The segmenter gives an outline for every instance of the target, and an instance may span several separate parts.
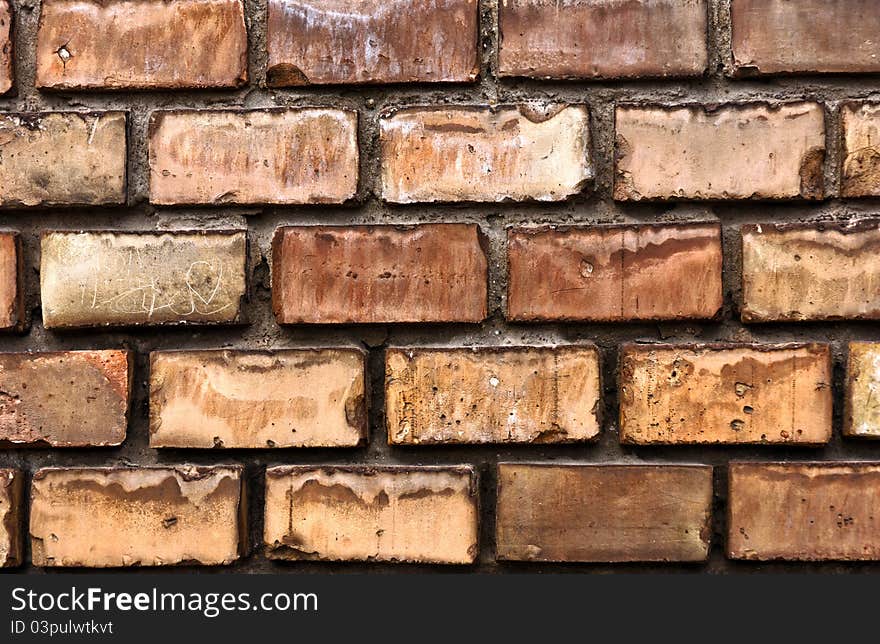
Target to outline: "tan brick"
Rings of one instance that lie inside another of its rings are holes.
[[[243,550],[245,502],[241,466],[178,466],[142,468],[46,468],[35,473],[31,493],[30,532],[33,564],[42,567],[106,567],[157,566],[183,564],[218,565],[235,562]]]
[[[555,0],[505,0],[499,4],[500,31],[499,75],[553,78],[686,77],[702,75],[707,66],[707,0],[635,0],[627,2],[597,2],[593,0],[572,0],[561,3]]]
[[[756,444],[791,443],[814,445],[827,443],[831,437],[832,419],[832,370],[829,346],[817,344],[756,345],[628,345],[622,347],[620,370],[620,441],[629,444]]]
[[[36,64],[36,86],[40,88],[63,89],[209,88],[238,87],[247,81],[247,37],[242,0],[176,0],[172,2],[157,2],[153,0],[42,0],[37,39]]]
[[[80,327],[92,326],[233,323],[239,322],[241,301],[246,295],[246,233],[242,231],[211,231],[138,232],[49,232],[43,234],[40,278],[43,322],[47,328]]]
[[[704,561],[707,557],[711,532],[712,488],[712,467],[700,465],[587,465],[499,463],[496,520],[496,558],[502,560],[561,562]]]
[[[718,224],[660,224],[591,227],[537,228],[516,228],[508,231],[508,284],[507,317],[517,321],[543,321],[566,320],[608,321],[684,319],[705,319],[714,317],[723,305],[721,232]]]
[[[357,445],[366,440],[368,430],[365,395],[365,355],[359,349],[305,349],[267,352],[222,350],[194,351],[164,351],[151,353],[150,390],[150,446],[188,448],[343,447]]]
[[[742,320],[747,322],[849,319],[880,319],[880,260],[875,256],[880,245],[880,221],[863,221],[846,224],[837,223],[801,224],[763,224],[742,226],[743,259],[743,291]]]
[[[397,203],[475,201],[491,202],[536,200],[541,201],[559,201],[580,192],[593,176],[590,154],[589,114],[585,105],[569,105],[535,109],[531,107],[420,107],[401,110],[380,119],[381,194],[386,201]]]
[[[0,143],[3,153],[0,163],[0,207],[63,205],[89,205],[124,204],[126,199],[126,116],[120,112],[58,112],[35,114],[0,114]]]
[[[792,73],[855,73],[880,71],[880,40],[876,37],[880,27],[880,7],[875,0],[735,0],[731,0],[732,48],[736,74],[743,76]]]
[[[273,241],[272,286],[273,308],[279,324],[318,323],[479,322],[487,316],[487,261],[478,226],[466,224],[427,224],[418,226],[286,227],[277,229]]]
[[[880,560],[880,463],[791,463],[731,463],[729,467],[729,491],[727,553],[731,559],[816,561],[821,560]]]
[[[363,0],[353,3],[348,0],[269,0],[267,38],[268,57],[267,82],[270,86],[294,86],[316,84],[436,82],[473,82],[478,74],[478,0]]]
[[[23,488],[23,474],[15,469],[0,469],[0,568],[15,567],[23,564],[22,541],[22,522],[24,513]]]
[[[285,466],[267,468],[264,537],[268,558],[289,560],[376,561],[463,564],[473,563],[478,552],[478,507],[476,474],[470,466],[417,467],[327,466]]]
[[[122,443],[126,436],[131,375],[131,355],[128,351],[107,350],[34,353],[0,353],[0,443],[9,446],[44,445],[54,447],[114,446]]]
[[[13,66],[13,12],[9,0],[0,0],[0,95],[7,93],[13,86],[14,73]]]
[[[518,347],[391,349],[386,352],[386,418],[389,444],[403,445],[457,443],[564,443],[590,440],[599,433],[598,411],[601,398],[599,355],[594,345],[554,347]]]
[[[772,105],[758,103],[710,108],[698,105],[668,107],[623,105],[616,108],[616,160],[614,198],[618,200],[707,199],[821,199],[824,194],[825,129],[823,107],[816,103],[801,102]]]
[[[21,330],[26,322],[26,309],[22,279],[23,268],[21,260],[21,241],[17,232],[0,232],[0,330]]]
[[[357,191],[358,175],[357,113],[345,110],[314,108],[299,109],[272,109],[241,111],[157,111],[152,114],[149,131],[150,201],[157,204],[285,204],[340,203],[352,198]]]
[[[867,438],[880,438],[880,385],[880,342],[851,342],[849,346],[846,385],[843,433],[848,436]]]
[[[840,110],[842,130],[841,172],[841,197],[873,197],[880,196],[880,103],[861,102],[844,104]]]

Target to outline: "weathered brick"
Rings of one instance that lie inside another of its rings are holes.
[[[714,317],[723,305],[721,232],[719,224],[659,224],[591,227],[539,228],[516,228],[508,231],[508,284],[507,317],[517,321],[543,321],[566,320],[607,321],[683,319],[702,319]]]
[[[141,232],[49,232],[43,234],[40,274],[43,324],[48,328],[81,327],[91,326],[232,323],[239,322],[241,301],[246,296],[246,233],[242,231],[205,231]]]
[[[24,300],[24,291],[22,282],[21,243],[19,235],[14,232],[0,232],[0,330],[20,330],[26,324],[26,306]]]
[[[860,102],[844,104],[840,110],[842,129],[841,172],[840,170],[841,184],[840,191],[842,197],[873,197],[880,196],[880,103]]]
[[[88,205],[123,204],[126,198],[126,116],[120,112],[58,112],[35,114],[0,114],[0,144],[4,150],[0,162],[0,206],[7,207],[61,205]]]
[[[792,224],[771,224],[745,225],[742,229],[743,264],[742,272],[743,296],[741,315],[743,322],[789,321],[843,319],[880,319],[880,260],[876,259],[880,245],[880,220],[848,223]]]
[[[681,561],[704,561],[707,557],[711,532],[712,488],[712,467],[700,465],[583,465],[499,463],[496,520],[496,557],[500,560],[584,562]]]
[[[243,551],[245,507],[241,466],[221,466],[207,467],[186,466],[138,468],[46,468],[35,473],[31,490],[30,532],[33,564],[42,567],[90,567],[157,566],[183,564],[218,565],[233,563]]]
[[[823,107],[817,103],[799,102],[774,105],[757,103],[711,108],[699,105],[673,106],[647,106],[621,105],[616,108],[616,158],[614,198],[618,200],[707,199],[821,199],[824,194],[825,129]]]
[[[12,469],[0,469],[0,568],[20,566],[23,561],[21,524],[23,516],[23,478],[22,473]]]
[[[599,355],[594,345],[553,347],[490,347],[478,349],[456,348],[391,349],[386,352],[386,418],[389,443],[402,445],[458,443],[559,443],[591,440],[599,433],[598,410],[601,398]]]
[[[880,438],[880,342],[850,342],[849,349],[846,383],[845,406],[843,433],[848,436],[868,438]]]
[[[793,443],[814,445],[827,443],[831,437],[832,419],[832,369],[829,346],[817,344],[756,345],[628,345],[622,347],[620,370],[620,441],[629,444],[744,444]]]
[[[344,467],[285,466],[267,468],[264,534],[268,557],[275,559],[373,561],[467,564],[475,560],[478,550],[478,515],[477,482],[474,470],[468,466],[417,467]]]
[[[633,0],[626,2],[597,2],[593,0],[571,0],[561,3],[555,0],[505,0],[499,4],[501,39],[499,50],[499,75],[556,78],[684,77],[701,75],[707,67],[707,0]]]
[[[344,447],[357,445],[367,438],[365,390],[365,356],[359,349],[306,349],[266,352],[220,350],[196,351],[164,351],[151,353],[150,388],[150,446],[186,448]]]
[[[727,551],[729,558],[759,560],[880,560],[880,463],[790,463],[731,463],[729,467],[728,524]]]
[[[476,201],[488,202],[536,200],[541,201],[559,201],[578,193],[594,177],[590,157],[589,112],[584,105],[552,106],[541,109],[530,107],[419,107],[400,110],[380,119],[381,191],[384,200],[395,203]]]
[[[731,1],[732,37],[731,41],[736,74],[743,76],[792,73],[855,73],[880,71],[880,40],[876,37],[880,27],[880,7],[875,0],[735,0]]]
[[[151,116],[149,132],[150,199],[155,204],[284,204],[341,203],[353,197],[358,189],[357,113],[345,110],[316,108],[299,109],[271,109],[240,111],[156,111]]]
[[[319,323],[470,322],[481,322],[487,315],[487,261],[478,226],[466,224],[429,224],[420,226],[285,227],[277,229],[273,240],[272,287],[273,308],[279,324]]]
[[[363,0],[353,3],[348,0],[269,0],[267,36],[268,59],[267,82],[270,86],[294,86],[315,84],[437,82],[472,82],[478,74],[478,0]]]
[[[7,93],[13,86],[14,73],[13,68],[13,16],[11,4],[9,0],[0,0],[0,95]]]
[[[177,0],[173,2],[157,2],[153,0],[42,0],[37,39],[36,66],[36,84],[39,88],[64,89],[208,88],[238,87],[247,81],[247,37],[242,0]]]
[[[131,375],[131,356],[128,351],[107,350],[34,353],[0,353],[0,443],[9,446],[44,445],[54,447],[116,446],[122,443],[126,436]]]

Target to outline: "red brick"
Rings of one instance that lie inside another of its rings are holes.
[[[499,75],[556,78],[688,77],[701,75],[707,67],[707,0],[632,0],[625,2],[597,2],[593,0],[503,0],[499,5],[500,32]]]
[[[358,169],[357,114],[346,110],[307,108],[236,111],[157,111],[151,116],[149,132],[150,199],[153,203],[166,205],[185,204],[284,204],[341,203],[353,197],[357,191]]]
[[[419,226],[285,227],[277,229],[273,240],[272,285],[273,308],[279,324],[389,323],[402,322],[480,322],[487,316],[487,260],[478,226],[466,224],[428,224]]]
[[[472,82],[478,74],[478,0],[343,0],[269,0],[267,37],[268,57],[267,82],[271,87],[345,83]]]
[[[723,305],[721,232],[718,224],[659,224],[568,228],[516,228],[508,231],[508,285],[507,314],[509,319],[517,321],[602,321],[704,319],[714,317]]]
[[[22,522],[24,514],[23,486],[24,478],[21,472],[13,469],[0,469],[0,568],[15,567],[23,564],[22,537]]]
[[[55,89],[218,88],[241,86],[247,79],[247,37],[242,0],[176,0],[172,2],[158,2],[151,0],[42,0],[37,40],[36,65],[36,87]]]
[[[13,13],[10,0],[0,0],[0,95],[7,93],[12,88],[14,75],[13,64]]]
[[[0,232],[0,330],[19,330],[24,327],[26,320],[26,310],[22,280],[23,268],[21,258],[21,243],[19,235],[14,232]]]

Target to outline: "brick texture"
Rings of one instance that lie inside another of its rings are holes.
[[[840,116],[842,128],[840,182],[840,194],[845,197],[873,197],[880,196],[880,104],[868,102],[851,102],[840,107]]]
[[[385,402],[389,444],[406,445],[456,443],[560,443],[590,440],[598,434],[601,391],[598,350],[590,346],[468,349],[391,349],[386,354]]]
[[[845,407],[843,433],[848,436],[868,438],[880,438],[880,365],[880,343],[872,342],[850,342],[848,349]]]
[[[25,309],[24,290],[22,276],[23,270],[21,254],[21,243],[20,236],[14,232],[0,232],[0,330],[20,330],[25,326],[27,313]]]
[[[0,469],[0,568],[16,567],[23,563],[22,535],[22,524],[24,508],[23,495],[23,474],[15,469]]]
[[[9,92],[13,85],[14,80],[13,59],[13,17],[11,3],[7,0],[0,0],[0,95]]]
[[[478,72],[478,21],[477,0],[364,0],[354,3],[344,0],[268,0],[268,84],[276,87],[348,83],[466,82],[475,81]]]

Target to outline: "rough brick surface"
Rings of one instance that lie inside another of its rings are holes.
[[[496,520],[496,557],[501,560],[615,562],[640,561],[703,561],[707,558],[711,529],[712,491],[712,468],[708,466],[649,465],[645,466],[611,465],[573,465],[501,463],[498,467],[498,490]]]
[[[34,114],[0,114],[0,145],[4,153],[0,157],[0,207],[67,205],[98,205],[121,204],[126,201],[126,116],[119,112],[59,112]]]
[[[246,233],[233,231],[176,231],[163,233],[90,232],[48,232],[43,235],[40,279],[43,324],[50,328],[126,325],[136,325],[231,323],[239,321],[240,305],[246,293]]]
[[[386,352],[385,404],[389,443],[405,445],[457,443],[558,443],[582,441],[594,438],[599,430],[598,412],[601,398],[598,351],[593,346],[515,347],[475,349],[459,348],[437,349],[391,349]]]
[[[877,524],[880,519],[880,465],[872,463],[733,463],[729,467],[729,510],[727,548],[728,556],[735,559],[772,560],[880,560],[880,531]]]
[[[155,352],[151,354],[150,379],[150,447],[208,448],[333,447],[356,446],[367,438],[364,353],[356,348],[262,352],[220,350]]]
[[[22,278],[23,268],[21,258],[21,247],[20,236],[14,232],[0,232],[0,330],[20,330],[26,322],[26,309],[25,305]]]
[[[684,77],[701,75],[707,67],[707,0],[637,0],[626,2],[597,2],[593,0],[574,0],[561,3],[555,0],[503,0],[499,5],[501,40],[499,51],[499,75],[556,78]]]
[[[620,369],[620,439],[625,444],[740,444],[785,443],[822,444],[830,441],[832,426],[832,370],[829,346],[816,344],[796,345],[627,345],[622,349]]]
[[[454,322],[480,322],[487,316],[487,261],[477,226],[462,224],[429,224],[413,227],[375,226],[337,227],[316,226],[278,228],[272,243],[272,298],[276,318],[280,324],[322,323]]]
[[[843,426],[843,433],[848,436],[870,438],[880,438],[880,343],[872,342],[851,342],[849,345],[846,384],[845,410]]]
[[[745,225],[742,230],[743,260],[743,293],[742,320],[749,322],[849,319],[880,319],[880,260],[876,257],[880,244],[880,221],[867,220],[854,223],[786,224],[767,224]]]
[[[824,193],[825,124],[822,105],[810,102],[771,105],[759,103],[723,106],[711,109],[697,105],[667,107],[663,106],[624,105],[616,108],[616,157],[614,197],[619,200],[710,199],[821,199]]]
[[[237,87],[247,80],[247,37],[242,0],[176,0],[172,2],[157,2],[153,0],[42,0],[36,58],[36,86],[42,88],[65,89],[200,88]]]
[[[14,567],[23,564],[22,537],[22,523],[24,512],[23,489],[23,476],[21,472],[11,469],[0,469],[0,568]]]
[[[244,509],[241,468],[237,466],[218,466],[208,467],[180,466],[144,468],[48,468],[35,473],[31,490],[30,534],[33,564],[42,567],[90,567],[157,566],[181,564],[217,565],[233,563],[243,549]]]
[[[476,475],[471,467],[331,467],[289,466],[268,468],[266,479],[265,526],[264,538],[270,558],[297,560],[329,560],[386,561],[461,564],[473,563],[478,550],[478,512]]]
[[[840,172],[841,181],[840,192],[842,197],[873,197],[880,196],[880,103],[864,102],[844,104],[840,109],[842,133],[841,167]]]
[[[791,73],[855,73],[880,71],[880,40],[876,37],[880,27],[880,6],[872,0],[731,0],[732,48],[736,72],[742,76],[751,75]]]
[[[358,182],[357,116],[353,111],[315,108],[311,109],[277,109],[250,111],[155,111],[151,117],[149,141],[150,199],[155,204],[269,204],[340,203],[354,196]]]
[[[400,110],[380,120],[381,194],[386,201],[397,203],[475,201],[489,202],[534,200],[541,201],[559,201],[580,192],[594,174],[590,158],[589,112],[585,105],[560,106],[549,105],[542,108],[528,107],[419,107]]]
[[[478,0],[363,0],[353,3],[348,0],[268,0],[268,62],[267,79],[270,86],[295,86],[317,84],[360,83],[467,82],[475,80],[478,72],[477,40],[478,36]]]
[[[45,353],[0,353],[0,444],[11,446],[91,447],[120,445],[126,437],[131,374],[131,354],[125,351],[108,350],[104,351],[76,351]]]
[[[0,0],[0,95],[7,93],[12,88],[14,80],[13,57],[13,14],[9,0]]]
[[[721,229],[718,224],[657,225],[560,228],[516,228],[508,231],[508,287],[507,314],[509,319],[518,321],[569,320],[608,321],[685,319],[713,318],[723,305]]]

